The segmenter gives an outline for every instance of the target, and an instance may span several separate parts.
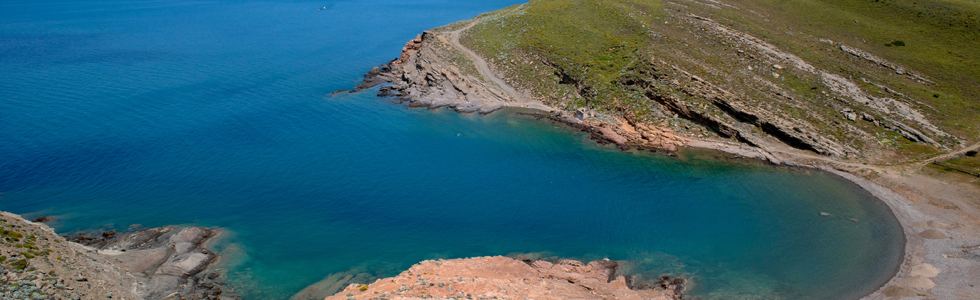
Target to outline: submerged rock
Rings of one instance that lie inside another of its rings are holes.
[[[46,216],[40,216],[33,219],[32,222],[39,223],[45,223],[53,220],[53,218]]]

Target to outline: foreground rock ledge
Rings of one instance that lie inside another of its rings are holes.
[[[222,294],[219,282],[213,281],[221,275],[214,273],[205,276],[199,275],[218,257],[204,247],[204,243],[218,233],[212,229],[197,227],[180,228],[171,226],[139,230],[128,234],[116,235],[112,232],[103,233],[101,237],[72,236],[70,241],[56,234],[54,230],[44,224],[27,221],[18,215],[0,211],[0,299],[188,299],[218,299],[233,300],[239,298]],[[39,217],[39,221],[51,220]]]
[[[571,260],[564,260],[554,264],[546,261],[535,261],[529,264],[509,257],[496,256],[460,259],[423,261],[395,277],[380,279],[369,285],[353,284],[325,300],[370,299],[575,299],[654,299],[658,300],[681,299],[673,289],[635,290],[630,288],[626,277],[615,275],[616,262],[609,260],[596,260],[587,264]]]

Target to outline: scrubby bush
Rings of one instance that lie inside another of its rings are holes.
[[[896,40],[886,44],[884,45],[890,47],[893,46],[906,46],[905,42],[900,40]]]

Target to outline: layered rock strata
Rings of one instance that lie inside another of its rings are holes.
[[[556,110],[545,105],[515,98],[522,96],[518,92],[506,92],[501,86],[486,78],[495,76],[492,72],[464,71],[463,63],[486,64],[473,54],[467,55],[465,47],[458,45],[458,32],[436,32],[428,31],[408,42],[398,58],[367,73],[364,82],[355,88],[359,91],[385,83],[391,84],[381,88],[379,95],[396,97],[401,102],[408,102],[410,107],[440,108],[447,107],[463,113],[477,112],[486,114],[506,107],[526,107],[541,110],[543,116],[589,133],[593,139],[602,144],[613,144],[624,151],[633,148],[674,153],[679,147],[688,146],[690,139],[677,134],[668,126],[645,123],[629,118],[632,114],[625,112],[621,116],[605,115],[598,119],[596,113],[586,108],[575,111]],[[686,83],[651,72],[649,79],[658,80],[656,84],[644,78],[632,78],[622,83],[643,91],[647,98],[659,104],[673,114],[701,125],[722,137],[734,139],[747,145],[759,148],[749,155],[765,158],[774,163],[782,162],[767,151],[765,147],[773,143],[758,134],[754,128],[761,128],[764,133],[779,143],[829,156],[846,157],[854,156],[858,150],[841,144],[818,133],[814,126],[800,120],[784,118],[774,112],[754,110],[743,104],[738,96],[674,66],[670,66],[670,72],[685,78]],[[671,90],[681,90],[689,95],[711,100],[711,104],[725,114],[711,114],[669,93],[663,93],[662,85],[671,86]],[[911,139],[932,141],[908,126],[891,125]]]
[[[359,90],[383,83],[392,84],[381,88],[381,96],[394,96],[414,107],[447,107],[462,112],[488,113],[504,107],[526,107],[539,109],[551,115],[550,119],[563,122],[588,132],[599,142],[615,144],[620,148],[650,148],[668,151],[691,144],[685,141],[734,142],[754,148],[758,157],[778,157],[777,153],[818,154],[829,159],[854,162],[879,161],[896,155],[893,146],[899,143],[885,131],[894,132],[903,139],[942,151],[961,144],[962,140],[936,125],[919,109],[930,107],[871,79],[842,75],[822,64],[811,61],[749,33],[696,14],[680,11],[671,17],[695,30],[691,37],[732,54],[722,59],[730,69],[720,70],[711,62],[677,53],[673,56],[653,55],[647,62],[630,65],[615,82],[618,88],[638,96],[632,104],[620,104],[614,96],[593,94],[582,80],[565,72],[562,67],[523,48],[511,49],[509,54],[478,53],[459,43],[459,36],[476,24],[488,25],[493,17],[478,17],[459,29],[440,28],[426,32],[407,43],[398,59],[369,73]],[[847,54],[923,84],[931,82],[911,70],[860,49],[825,39],[820,40]],[[573,85],[578,95],[549,92],[548,85]],[[546,70],[532,75],[554,79],[551,83],[524,84],[532,70]],[[633,134],[629,128],[639,129],[641,124],[650,130],[651,135]],[[590,116],[571,109],[601,110]],[[671,1],[671,5],[686,7],[681,2]],[[571,99],[585,99],[585,106],[576,102]],[[604,105],[591,105],[589,99]]]
[[[522,99],[519,92],[508,91],[484,77],[496,76],[488,71],[463,71],[459,63],[461,52],[449,45],[455,44],[458,32],[426,32],[407,43],[398,59],[369,71],[362,83],[356,87],[355,92],[386,83],[391,85],[381,87],[379,96],[395,97],[401,102],[408,102],[409,107],[433,109],[447,107],[463,113],[490,113],[506,107],[527,108],[538,111],[541,117],[566,124],[589,133],[593,139],[602,144],[612,144],[625,151],[634,148],[672,153],[685,144],[686,139],[675,134],[671,129],[651,124],[642,124],[632,120],[608,116],[597,118],[596,113],[584,108],[578,111],[559,111],[538,102]],[[471,57],[476,61],[481,58]]]
[[[381,89],[381,94],[387,96],[396,96],[402,101],[408,102],[410,107],[418,107],[435,108],[448,107],[458,111],[468,113],[472,112],[489,113],[507,106],[515,106],[515,101],[496,88],[485,83],[474,75],[465,73],[454,63],[447,48],[437,44],[447,45],[449,42],[447,36],[426,32],[406,44],[399,58],[384,66],[375,69],[367,74],[364,84],[358,86],[358,91],[385,82],[393,84]]]

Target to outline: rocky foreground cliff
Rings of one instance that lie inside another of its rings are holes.
[[[370,284],[351,284],[335,295],[326,298],[326,300],[381,299],[581,299],[639,299],[662,300],[680,299],[679,288],[684,280],[666,278],[656,286],[632,287],[628,277],[616,274],[617,262],[609,260],[596,260],[587,264],[572,260],[561,260],[554,263],[542,260],[524,261],[506,257],[496,256],[446,260],[428,260],[417,264],[393,278],[380,279]]]
[[[127,234],[116,235],[111,231],[97,237],[83,236],[73,236],[69,238],[89,245],[69,241],[44,224],[27,221],[16,215],[0,211],[0,225],[2,232],[0,249],[0,299],[236,299],[221,295],[220,282],[214,281],[220,277],[218,273],[199,274],[216,260],[216,255],[204,248],[204,243],[217,233],[210,229],[198,227],[164,227],[140,230]]]

